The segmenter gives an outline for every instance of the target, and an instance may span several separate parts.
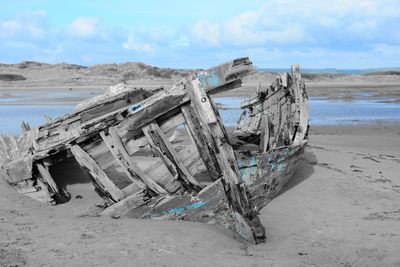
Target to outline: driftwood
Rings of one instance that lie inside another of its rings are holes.
[[[152,92],[139,89],[125,90],[118,94],[101,97],[82,103],[76,111],[59,118],[51,119],[44,125],[33,129],[26,123],[22,124],[23,133],[17,140],[12,136],[0,137],[0,176],[22,193],[38,200],[58,204],[69,200],[70,196],[66,188],[60,186],[52,176],[51,166],[72,156],[89,175],[97,193],[105,200],[107,208],[100,214],[114,216],[127,216],[139,218],[178,219],[221,224],[233,230],[240,236],[250,242],[257,243],[265,241],[265,231],[258,217],[259,210],[269,202],[283,186],[293,173],[297,161],[307,142],[308,118],[307,94],[297,66],[292,66],[292,74],[281,74],[272,85],[266,88],[258,87],[256,96],[242,104],[244,110],[233,136],[228,136],[217,108],[211,96],[216,93],[241,86],[241,78],[255,72],[249,58],[240,58],[204,71],[193,73],[169,88]],[[179,146],[176,139],[181,131],[187,131],[189,137],[184,146]]]

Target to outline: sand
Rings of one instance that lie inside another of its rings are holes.
[[[260,218],[266,229],[267,243],[258,245],[246,244],[234,239],[232,233],[218,226],[189,222],[142,220],[127,218],[80,217],[85,211],[95,209],[94,203],[101,203],[101,199],[94,193],[92,184],[79,181],[68,187],[72,195],[71,202],[54,207],[36,202],[18,193],[0,180],[0,266],[207,266],[400,266],[400,124],[376,124],[367,125],[311,127],[309,145],[294,175],[280,195],[261,211]],[[398,77],[366,77],[353,76],[307,82],[309,95],[340,99],[385,97],[400,98]],[[51,83],[22,81],[15,84],[9,82],[0,84],[0,94],[11,94],[17,92],[37,92],[44,90],[71,92],[72,96],[67,98],[68,103],[81,100],[73,97],[76,91],[98,93],[110,83],[119,79],[114,77],[101,79],[94,84],[77,84],[79,79],[65,78],[72,83],[61,84],[55,82],[59,74],[51,79]],[[224,94],[226,96],[251,96],[259,82],[267,84],[272,76],[265,75],[256,79],[245,80],[244,87]],[[140,80],[129,82],[132,86],[152,88],[172,84],[173,80]],[[33,72],[26,72],[25,76],[34,78]],[[85,77],[85,70],[81,70],[79,77]]]
[[[245,244],[234,239],[231,233],[217,226],[190,222],[140,220],[127,218],[115,219],[99,217],[77,217],[96,197],[91,191],[91,184],[75,184],[71,190],[73,197],[71,202],[54,207],[39,203],[19,194],[6,184],[0,181],[0,266],[153,266],[374,266],[400,266],[400,175],[400,125],[376,125],[318,127],[311,130],[309,146],[296,172],[281,194],[262,210],[260,217],[267,230],[267,243],[259,245]],[[75,199],[78,194],[85,198]]]

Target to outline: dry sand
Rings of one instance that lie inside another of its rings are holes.
[[[140,220],[125,218],[120,219],[84,217],[76,216],[97,198],[92,192],[89,184],[75,184],[70,189],[74,198],[69,203],[53,207],[35,202],[19,194],[1,181],[0,188],[0,266],[7,266],[171,266],[400,266],[400,125],[376,125],[357,127],[347,126],[318,127],[311,130],[309,147],[294,176],[281,194],[261,211],[261,219],[267,230],[267,243],[256,246],[242,243],[232,238],[231,233],[217,226],[190,222]],[[74,197],[79,194],[85,197],[79,200]]]

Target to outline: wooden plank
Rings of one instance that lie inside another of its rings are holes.
[[[160,123],[160,127],[162,130],[164,134],[166,134],[177,127],[185,122],[185,120],[181,112],[177,114],[164,121]],[[130,140],[126,142],[126,149],[129,155],[131,155],[138,151],[144,146],[148,144],[147,138],[143,136],[136,139],[130,139]]]
[[[231,173],[229,176],[229,182],[236,185],[240,183],[239,170],[236,165],[236,159],[233,150],[228,141],[228,138],[218,115],[214,109],[211,102],[213,100],[206,94],[198,80],[193,80],[189,87],[187,88],[191,90],[189,96],[191,100],[191,104],[196,114],[203,131],[203,136],[207,139],[207,143],[213,147],[213,152],[217,159],[217,164],[220,165],[220,170]]]
[[[109,198],[115,202],[122,200],[125,196],[123,192],[110,180],[104,172],[90,156],[78,145],[75,145],[70,148],[72,153],[75,157],[78,163],[89,171],[94,181],[93,181],[97,189],[105,196]]]
[[[62,195],[62,194],[59,188],[53,179],[49,171],[45,166],[40,163],[37,163],[36,165],[41,177],[45,183],[46,184],[47,184],[51,192],[52,193],[56,195]]]
[[[31,128],[29,124],[30,123],[28,123],[24,121],[22,121],[21,124],[21,128],[22,132],[26,132],[30,130],[31,130]]]
[[[119,202],[107,208],[102,212],[101,211],[101,215],[106,216],[119,217],[125,215],[130,211],[128,210],[134,209],[146,203],[146,196],[144,189],[140,191],[135,193],[131,195]]]
[[[1,149],[4,155],[5,155],[6,159],[10,159],[11,157],[10,152],[9,154],[9,149],[2,135],[0,133],[0,151]]]
[[[200,190],[201,186],[194,178],[190,173],[184,164],[183,161],[173,147],[168,141],[158,124],[153,122],[146,126],[142,129],[150,144],[156,153],[164,162],[167,167],[170,171],[172,175],[176,177],[180,177],[186,184]]]
[[[9,183],[14,183],[32,178],[32,160],[29,156],[25,158],[20,158],[4,164],[2,164],[1,168],[3,169],[4,173],[4,177],[7,181]]]
[[[295,143],[299,143],[303,141],[307,133],[308,127],[309,116],[308,97],[306,93],[305,88],[304,82],[301,78],[300,69],[298,63],[291,66],[293,90],[295,95],[296,100],[296,104],[298,116],[298,127],[294,141]]]
[[[222,121],[217,111],[214,107],[212,100],[207,94],[202,86],[201,82],[197,79],[193,79],[186,87],[188,90],[188,95],[191,101],[191,105],[195,111],[207,141],[212,147],[211,151],[218,160],[219,169],[222,173],[222,178],[227,186],[226,193],[229,199],[232,210],[244,218],[240,222],[236,219],[241,225],[245,224],[252,230],[249,232],[238,231],[238,234],[242,234],[244,238],[250,241],[265,239],[265,232],[263,227],[259,221],[257,214],[251,207],[248,201],[246,191],[241,179],[234,152],[228,140],[226,132],[221,123]]]
[[[196,146],[199,153],[209,173],[212,180],[215,181],[219,179],[221,171],[218,168],[218,162],[216,158],[213,153],[211,153],[209,145],[204,138],[204,133],[202,132],[202,128],[198,119],[193,109],[190,105],[186,105],[181,107],[182,112],[185,119],[187,128],[188,128],[188,132]]]
[[[269,146],[269,133],[270,135],[269,128],[268,114],[263,114],[261,118],[261,126],[260,124],[261,129],[260,138],[260,152],[263,153],[267,151]]]
[[[9,134],[7,136],[13,156],[17,156],[19,152],[19,148],[15,139],[13,135]]]
[[[155,193],[160,194],[168,194],[168,192],[151,179],[143,170],[141,170],[128,154],[120,139],[114,129],[111,126],[109,129],[109,135],[106,135],[104,131],[101,132],[100,135],[111,153],[122,168],[129,178],[141,188],[144,189],[149,189]]]
[[[140,127],[184,103],[188,100],[182,85],[175,87],[168,92],[162,91],[159,93],[154,95],[143,101],[114,112],[101,116],[89,121],[81,126],[81,128],[84,132],[84,134],[100,131],[108,127],[115,125],[119,123],[118,128],[123,131],[139,129]]]
[[[37,141],[39,134],[39,128],[36,128],[33,130],[33,134],[31,135],[32,145],[34,149],[34,150],[38,151],[39,150],[39,146]]]
[[[196,73],[195,76],[200,82],[203,90],[212,94],[213,93],[220,92],[224,90],[228,90],[240,86],[240,79],[254,72],[255,71],[249,58],[239,58],[225,63],[203,71]]]

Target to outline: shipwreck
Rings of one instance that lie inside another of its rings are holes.
[[[249,242],[258,243],[265,241],[265,230],[258,217],[259,211],[276,196],[292,175],[308,141],[308,98],[298,65],[293,65],[290,73],[281,73],[269,87],[258,87],[255,96],[241,104],[243,111],[234,131],[226,131],[216,104],[211,95],[242,86],[242,78],[256,71],[248,58],[239,58],[221,65],[191,74],[169,88],[154,90],[131,89],[118,93],[100,96],[80,104],[74,112],[50,121],[39,127],[33,129],[26,123],[22,124],[23,132],[20,137],[0,136],[0,176],[20,192],[37,200],[55,205],[69,201],[70,195],[68,191],[51,172],[53,166],[67,159],[76,160],[82,170],[86,172],[99,195],[104,199],[105,205],[101,215],[121,216],[128,215],[135,218],[152,219],[187,220],[208,223],[213,222],[227,227]],[[175,131],[185,132],[187,137],[183,146],[172,141]]]

